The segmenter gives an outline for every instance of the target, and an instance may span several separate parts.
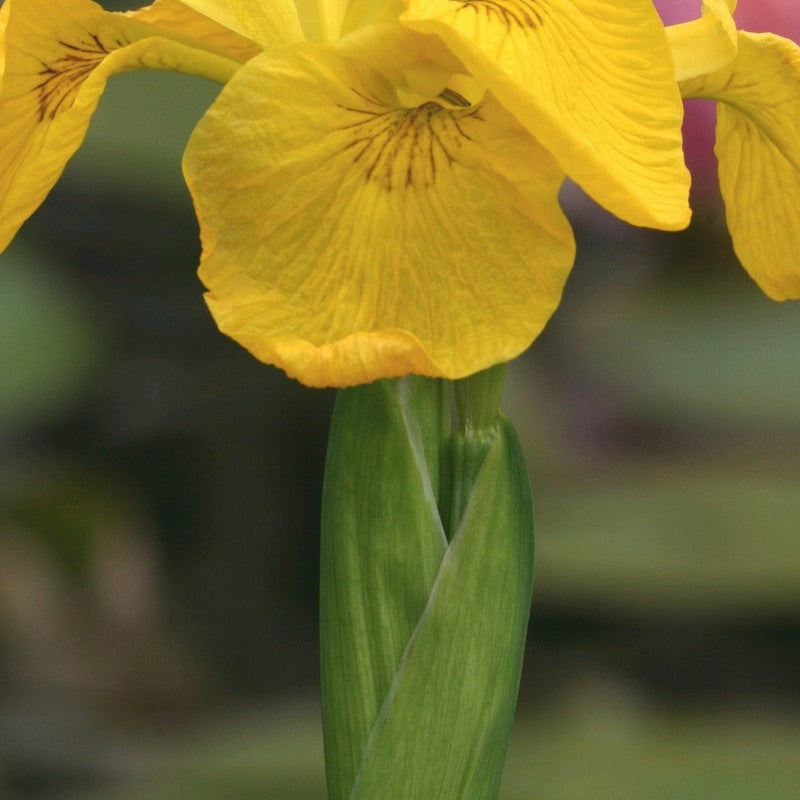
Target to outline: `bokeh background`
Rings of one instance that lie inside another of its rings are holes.
[[[324,797],[321,735],[317,709],[317,526],[326,434],[333,394],[304,388],[256,361],[214,329],[195,272],[199,252],[196,221],[180,173],[180,155],[190,130],[219,89],[185,76],[139,73],[112,78],[84,145],[47,201],[0,260],[0,797],[102,800],[302,800]],[[694,223],[686,232],[670,235],[630,228],[604,214],[572,186],[562,198],[575,227],[580,252],[561,307],[540,339],[512,365],[504,404],[524,442],[537,504],[537,579],[520,705],[504,787],[504,800],[618,800],[622,798],[797,798],[800,770],[800,306],[765,300],[732,255],[714,179],[707,107],[686,117],[691,162],[697,176]],[[798,34],[795,3],[741,1],[742,24]],[[662,3],[668,13],[692,16],[694,3]]]

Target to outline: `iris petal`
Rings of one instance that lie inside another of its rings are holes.
[[[734,60],[737,50],[737,35],[730,0],[703,0],[701,18],[666,27],[666,31],[674,62],[676,79],[680,81],[718,70]]]
[[[217,21],[194,10],[179,0],[157,0],[153,4],[130,13],[131,18],[158,28],[160,32],[196,42],[202,42],[205,48],[215,50],[239,61],[244,61],[261,51],[261,48],[249,39]]]
[[[186,5],[224,26],[256,42],[263,48],[285,43],[301,41],[304,37],[296,4],[291,0],[271,0],[267,3],[256,0],[185,0]]]
[[[3,9],[8,18],[4,29],[4,62],[2,91],[0,95],[0,250],[4,249],[24,220],[38,207],[64,169],[67,161],[80,145],[108,77],[115,72],[141,67],[189,72],[225,82],[240,64],[226,56],[158,35],[162,32],[127,15],[110,13],[88,0],[6,0]]]
[[[438,34],[469,69],[555,157],[566,173],[607,209],[631,223],[669,229],[684,228],[689,219],[688,194],[689,176],[682,159],[681,132],[682,108],[663,26],[650,0],[633,0],[623,3],[606,0],[411,0],[401,22],[419,31]]]
[[[775,299],[800,298],[800,154],[800,47],[790,40],[771,34],[752,34],[740,31],[738,35],[738,55],[732,65],[718,72],[683,83],[681,87],[686,97],[702,97],[719,101],[716,152],[719,163],[720,184],[725,204],[728,225],[736,252],[741,262],[767,295]]]
[[[574,255],[573,236],[556,200],[563,173],[533,138],[490,96],[474,106],[454,109],[430,102],[411,108],[401,106],[390,83],[361,61],[343,58],[328,48],[305,45],[274,55],[264,54],[247,63],[227,86],[195,130],[185,155],[184,170],[200,220],[204,248],[200,274],[208,289],[207,301],[220,328],[260,359],[276,365],[308,385],[350,385],[412,372],[456,378],[515,356],[534,339],[557,304]]]

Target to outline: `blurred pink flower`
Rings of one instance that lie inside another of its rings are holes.
[[[772,32],[791,39],[800,43],[800,17],[797,0],[740,0],[734,16],[737,22],[738,27],[751,32]]]

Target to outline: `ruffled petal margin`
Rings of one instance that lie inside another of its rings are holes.
[[[202,42],[175,37],[171,31],[158,29],[128,15],[108,12],[89,0],[5,0],[3,11],[5,18],[3,50],[4,59],[0,107],[0,251],[6,247],[22,223],[41,203],[84,138],[91,117],[110,74],[124,70],[143,68],[188,72],[225,83],[240,65],[229,53],[217,52],[213,43],[205,50]],[[195,32],[209,28],[187,17],[188,29]],[[195,18],[196,12],[184,9]]]
[[[184,171],[200,220],[203,249],[200,276],[208,289],[207,302],[220,328],[260,359],[311,386],[346,386],[413,372],[456,379],[515,356],[531,343],[556,307],[575,253],[571,230],[558,205],[556,195],[564,174],[529,134],[490,96],[475,106],[451,109],[430,101],[414,108],[402,108],[390,84],[364,62],[343,58],[329,48],[303,45],[253,59],[236,74],[198,125],[185,153]]]
[[[771,34],[752,34],[740,31],[738,35],[738,55],[732,65],[718,72],[683,83],[681,87],[685,97],[702,97],[719,101],[715,152],[718,158],[720,185],[725,205],[727,222],[737,256],[747,271],[769,297],[779,300],[800,298],[800,122],[800,47],[790,40]]]
[[[410,0],[400,21],[418,31],[439,35],[464,64],[554,156],[563,170],[603,207],[632,224],[672,230],[684,228],[690,220],[688,197],[690,178],[683,160],[681,132],[682,106],[664,28],[651,0]]]

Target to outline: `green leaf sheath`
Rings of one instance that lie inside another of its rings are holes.
[[[348,799],[370,730],[379,713],[408,639],[425,607],[447,544],[439,516],[429,457],[438,473],[438,388],[433,381],[422,386],[424,398],[413,396],[406,381],[384,381],[339,392],[329,439],[324,490],[321,541],[321,688],[329,800]],[[421,403],[427,413],[420,415],[415,409]]]
[[[517,438],[509,422],[500,416],[488,427],[462,426],[452,433],[448,407],[437,388],[447,383],[417,379],[373,384],[340,393],[334,416],[323,504],[322,591],[321,599],[323,715],[330,800],[495,800],[516,702],[531,594],[533,558],[532,513],[529,484]],[[454,528],[446,532],[435,498],[437,482]]]

